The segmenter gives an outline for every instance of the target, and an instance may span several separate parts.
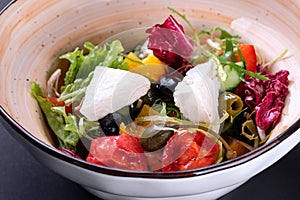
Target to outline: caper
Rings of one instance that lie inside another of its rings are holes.
[[[173,136],[174,132],[174,131],[169,129],[165,129],[164,125],[154,125],[147,128],[142,135],[141,140],[141,145],[145,151],[154,151],[158,150],[162,148],[166,145],[168,140]]]

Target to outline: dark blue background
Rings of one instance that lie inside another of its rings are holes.
[[[54,173],[40,164],[14,139],[13,139],[0,123],[0,200],[72,200],[97,200],[97,198],[91,195],[78,185]],[[293,200],[300,199],[300,186],[299,182],[300,174],[300,145],[299,145],[278,162],[269,168],[253,178],[241,187],[220,199],[221,200],[267,200],[271,199],[275,200],[284,199]],[[11,1],[9,0],[0,0],[0,10]],[[0,45],[2,39],[0,35]]]

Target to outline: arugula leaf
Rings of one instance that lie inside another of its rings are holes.
[[[236,35],[232,35],[225,30],[219,27],[217,27],[213,30],[219,31],[221,32],[220,39],[232,39],[236,40],[241,38],[240,36]]]
[[[254,78],[256,78],[260,80],[268,80],[268,78],[260,73],[257,73],[249,71],[244,68],[244,65],[240,65],[239,63],[235,63],[228,61],[224,61],[226,62],[222,62],[222,64],[227,65],[228,65],[236,70],[239,74],[241,79],[244,81],[244,74],[246,74]]]
[[[224,53],[219,58],[221,62],[222,62],[226,61],[231,60],[232,56],[233,58],[234,52],[234,45],[232,41],[233,40],[227,39],[226,40],[226,44]]]

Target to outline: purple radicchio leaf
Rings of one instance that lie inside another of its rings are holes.
[[[149,38],[148,48],[152,50],[155,56],[159,58],[163,62],[172,67],[176,69],[187,63],[191,58],[193,51],[193,44],[192,40],[188,39],[184,31],[183,26],[178,23],[171,14],[164,22],[163,24],[157,24],[150,28],[145,31],[150,34],[148,38]]]
[[[285,99],[288,93],[288,78],[289,72],[287,71],[282,70],[280,71],[274,75],[270,75],[268,76],[269,80],[267,82],[266,90],[266,94],[262,100],[260,104],[259,104],[255,107],[256,113],[255,122],[256,120],[257,125],[260,129],[265,130],[269,128],[278,120],[282,110],[285,104]]]
[[[251,77],[244,83],[239,86],[234,92],[240,96],[251,110],[255,110],[255,121],[258,127],[262,130],[266,130],[272,127],[276,123],[280,116],[283,108],[285,104],[285,99],[288,93],[288,78],[289,72],[285,70],[282,70],[274,74],[266,74],[265,76],[270,79],[264,81],[256,79]]]

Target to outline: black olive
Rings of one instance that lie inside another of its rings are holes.
[[[150,108],[159,97],[158,93],[156,89],[156,85],[155,83],[151,83],[151,87],[150,88],[147,92],[146,94],[129,106],[129,113],[132,120],[133,120],[138,116],[142,109],[145,104],[150,106]]]
[[[160,97],[162,100],[163,101],[167,103],[172,103],[174,102],[174,98],[173,95],[176,85],[177,87],[178,81],[176,78],[169,77],[163,76],[158,82],[156,86],[156,88]]]
[[[100,126],[100,128],[104,134],[108,136],[117,135],[119,134],[119,127],[121,123],[121,122],[125,122],[126,120],[123,115],[122,115],[118,113],[113,113],[106,115],[106,116],[99,120]]]
[[[142,97],[141,98],[142,102],[143,100],[143,104],[148,104],[146,105],[152,106],[154,104],[155,100],[157,100],[159,96],[158,93],[158,91],[156,89],[156,85],[155,83],[151,83],[151,86],[147,93]]]
[[[140,139],[142,148],[146,151],[150,151],[150,152],[158,150],[162,148],[166,145],[168,140],[173,136],[174,132],[174,131],[169,129],[167,130],[165,129],[164,131],[164,125],[154,125],[147,128],[142,135],[141,140]]]
[[[132,120],[136,120],[134,119],[138,116],[142,109],[143,105],[143,103],[141,99],[139,99],[129,106],[129,113]]]

